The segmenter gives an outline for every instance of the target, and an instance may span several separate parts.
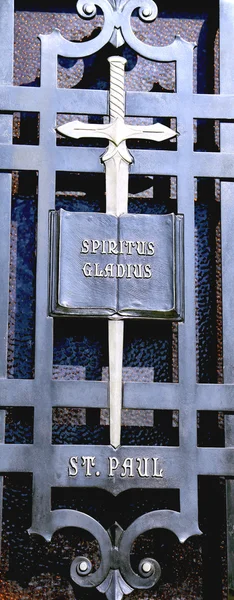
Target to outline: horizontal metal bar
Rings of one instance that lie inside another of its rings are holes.
[[[108,408],[107,393],[107,382],[93,381],[79,381],[55,380],[45,381],[10,379],[0,379],[0,406],[3,407],[27,407],[32,407],[37,403],[39,395],[43,394],[47,396],[48,402],[51,406],[72,407],[87,407]]]
[[[0,465],[0,473],[2,474],[12,472],[33,472],[36,467],[37,461],[37,454],[35,445],[23,444],[1,444]]]
[[[33,406],[34,402],[34,397],[36,397],[36,389],[34,380],[14,379],[0,379],[0,407],[14,407],[21,406],[28,407]]]
[[[69,407],[77,407],[108,408],[108,397],[107,393],[108,389],[108,383],[99,381],[71,381],[55,380],[51,382],[51,402],[52,406]]]
[[[234,411],[234,384],[197,384],[195,392],[196,398],[196,406],[198,410],[206,410],[229,412]]]
[[[104,167],[101,163],[100,159],[103,149],[92,148],[86,148],[58,147],[54,149],[52,171],[89,172],[104,172]],[[36,171],[41,169],[46,158],[46,153],[44,152],[43,145],[37,146],[16,145],[10,146],[0,145],[0,167],[2,171],[19,170],[29,170]]]
[[[169,117],[167,116],[175,117],[183,111],[185,104],[188,112],[192,118],[221,119],[234,119],[234,95],[200,94],[192,94],[188,96],[183,92],[179,94],[174,93],[142,92],[127,92],[126,97],[126,116]]]
[[[141,409],[179,410],[183,397],[191,396],[193,402],[197,410],[204,410],[230,412],[234,411],[234,384],[198,384],[187,386],[175,383],[141,383],[129,382],[124,384],[124,399],[123,404],[124,408]],[[39,391],[43,385],[43,393],[47,393],[51,406],[70,407],[90,407],[92,401],[92,406],[98,408],[108,408],[107,391],[108,383],[98,381],[54,380],[42,383],[35,380],[13,379],[0,379],[0,407],[15,406],[23,406],[34,407]]]
[[[99,460],[102,477],[95,477],[95,488],[100,481],[101,488],[107,479],[108,490],[110,484],[105,471],[108,467],[109,457],[115,456],[121,466],[126,457],[135,459],[145,457],[146,451],[145,447],[122,446],[116,452],[112,447],[104,446],[76,445],[66,445],[52,446],[48,445],[47,451],[48,457],[48,465],[50,465],[51,471],[48,484],[52,486],[66,486],[72,482],[72,486],[94,485],[94,479],[84,475],[77,479],[67,476],[70,456],[94,456]],[[156,479],[161,487],[181,487],[184,479],[184,465],[186,458],[181,448],[160,446],[147,447],[147,458],[158,458],[164,476]],[[210,475],[234,477],[234,448],[196,448],[196,460],[193,466],[193,475]],[[1,446],[0,467],[0,473],[13,472],[37,472],[38,462],[40,458],[40,449],[36,445],[4,444]],[[150,487],[155,487],[156,478],[152,478],[148,483]],[[133,487],[136,487],[136,477],[133,477]],[[118,489],[115,477],[113,477],[114,486]],[[142,478],[139,476],[139,485],[142,485]],[[123,477],[122,482],[124,488]]]
[[[198,466],[198,474],[203,475],[212,475],[234,477],[234,448],[197,448]]]
[[[138,461],[146,456],[146,447],[120,447],[116,450],[109,446],[73,445],[57,445],[52,446],[48,444],[46,451],[47,466],[46,471],[46,486],[51,487],[91,487],[95,486],[107,489],[116,495],[126,488],[126,483],[120,469],[126,458],[134,459],[133,466],[136,475],[128,478],[128,487],[142,487],[142,477],[137,472]],[[150,461],[151,477],[144,477],[144,486],[151,488],[157,487],[162,488],[179,488],[183,481],[183,469],[184,457],[179,447],[155,447],[147,447],[147,457]],[[35,476],[34,490],[36,490],[38,472],[41,460],[45,461],[45,449],[38,445],[9,445],[1,446],[0,465],[0,473],[15,472],[33,472]],[[99,476],[96,475],[96,469],[92,470],[92,476],[87,476],[85,469],[81,469],[81,457],[94,457]],[[77,457],[79,465],[79,476],[71,477],[68,473],[69,461],[72,456]],[[112,464],[114,476],[110,475],[110,457],[114,458]],[[159,475],[152,476],[154,469]],[[160,477],[160,469],[164,470]],[[118,464],[118,470],[113,468]],[[158,459],[156,463],[151,459]]]
[[[103,90],[80,90],[60,89],[54,88],[50,93],[50,98],[52,97],[54,107],[56,112],[60,113],[87,114],[103,115],[108,114],[108,92]],[[0,86],[0,110],[6,112],[15,112],[19,111],[30,112],[40,112],[45,110],[45,91],[43,88],[4,86]]]
[[[175,93],[141,92],[126,92],[126,116],[166,117],[171,116],[176,116],[180,113],[188,99],[183,92],[179,94]],[[56,111],[62,113],[108,115],[108,92],[104,90],[91,90],[56,88],[49,93],[53,95],[53,104]],[[7,86],[0,86],[0,110],[8,112],[20,111],[41,112],[45,107],[45,92],[44,88],[17,86],[5,85]],[[221,119],[229,120],[234,119],[234,95],[202,94],[193,94],[189,96],[189,111],[192,118]]]
[[[134,158],[134,163],[131,168],[131,173],[140,175],[179,175],[184,167],[180,162],[180,153],[172,151],[152,150],[132,150],[131,152]],[[57,147],[54,153],[54,162],[53,167],[55,171],[86,172],[93,172],[98,173],[105,171],[100,159],[104,149],[92,148],[62,147]],[[191,152],[191,164],[194,177],[208,177],[224,179],[234,178],[234,163],[233,154],[227,153]],[[13,170],[39,170],[45,160],[45,154],[42,146],[30,146],[18,145],[10,146],[0,145],[0,163],[2,171]]]
[[[181,394],[183,390],[179,384],[169,383],[134,383],[129,382],[124,384],[123,391],[123,408],[140,409],[163,409],[168,410],[179,409],[180,406]]]
[[[124,384],[124,397],[123,404],[124,408],[139,409],[179,410],[184,397],[187,401],[190,396],[192,404],[198,410],[218,411],[229,412],[234,411],[234,384],[205,384],[185,385],[174,383],[134,383],[129,382]]]

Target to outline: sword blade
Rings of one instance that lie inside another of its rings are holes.
[[[121,419],[122,397],[122,373],[123,351],[124,327],[124,321],[115,319],[111,320],[109,319],[108,323],[109,345],[109,393],[110,415],[110,443],[115,449],[120,445],[121,437]]]
[[[123,152],[126,145],[123,141],[119,146],[119,148],[109,160],[105,162],[106,168],[105,172],[106,174],[106,212],[117,216],[128,212],[128,190],[129,168],[129,164],[121,157],[120,152],[123,147]],[[114,144],[109,143],[108,153],[111,153],[112,145],[114,149]]]
[[[122,399],[122,391],[123,387],[122,382],[123,346],[124,332],[124,321],[119,319],[109,319],[108,335],[109,353],[109,398],[110,420],[110,444],[115,448],[120,445],[121,437],[121,421]],[[128,184],[129,170],[128,163],[125,162],[117,152],[115,155],[106,162],[106,212],[117,216],[127,212],[128,206]]]

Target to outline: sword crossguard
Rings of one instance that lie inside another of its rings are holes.
[[[117,154],[128,164],[132,163],[133,159],[126,146],[126,140],[131,139],[144,139],[159,142],[178,136],[177,132],[160,123],[156,123],[152,125],[141,125],[133,126],[124,122],[125,112],[125,99],[124,76],[126,60],[118,56],[108,57],[110,65],[110,88],[109,103],[110,123],[106,125],[99,125],[87,124],[77,120],[68,123],[57,128],[58,132],[66,137],[75,139],[88,138],[94,138],[107,139],[110,143],[108,148],[102,157],[102,161],[105,163]]]

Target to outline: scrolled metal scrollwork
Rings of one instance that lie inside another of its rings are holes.
[[[157,572],[158,578],[157,580],[159,580],[161,573],[161,568],[158,562],[155,560],[151,558],[145,558],[140,561],[138,568],[140,575],[144,577],[145,578],[147,578]]]
[[[90,574],[92,570],[92,564],[90,560],[86,557],[80,556],[81,557],[76,557],[71,564],[70,573],[72,580],[76,582],[77,575],[82,577],[86,576]]]
[[[128,584],[135,589],[147,589],[153,587],[158,581],[161,575],[161,569],[159,564],[155,559],[149,558],[142,559],[139,565],[139,575],[132,568],[130,560],[131,548],[138,537],[142,534],[150,530],[161,529],[166,529],[172,531],[182,543],[192,535],[199,535],[201,532],[196,523],[188,522],[181,513],[169,510],[159,510],[146,513],[134,521],[123,533],[120,539],[119,546],[119,553],[121,557],[121,563],[120,570],[123,577]]]
[[[97,584],[97,571],[92,573],[92,565],[88,558],[80,556],[76,557],[72,562],[70,572],[71,578],[74,583],[83,587],[96,587],[100,592],[105,593],[108,600],[113,600],[118,598],[118,600],[135,589],[148,589],[152,587],[159,581],[161,574],[161,568],[158,562],[154,559],[150,557],[146,557],[141,560],[138,567],[139,574],[135,573],[131,567],[130,556],[132,545],[132,540],[130,536],[130,544],[124,545],[124,552],[122,552],[122,541],[129,528],[124,532],[117,522],[107,533],[110,543],[108,552],[108,556],[105,557],[105,562],[110,568],[104,572],[102,581]],[[101,527],[97,522],[97,528]],[[104,547],[100,547],[101,553]],[[106,545],[104,550],[106,554]]]
[[[139,574],[135,573],[131,567],[130,556],[133,541],[132,528],[138,522],[139,518],[124,532],[117,522],[107,532],[104,528],[98,521],[86,514],[72,510],[62,509],[60,510],[51,511],[44,531],[34,527],[30,528],[29,533],[39,535],[50,541],[55,532],[62,529],[73,527],[85,530],[92,534],[97,541],[99,545],[101,557],[101,562],[97,570],[93,570],[92,564],[89,558],[85,556],[78,556],[72,561],[70,569],[70,574],[72,582],[81,587],[92,588],[96,587],[100,592],[105,593],[108,600],[120,600],[124,595],[129,594],[135,589],[148,589],[154,586],[160,578],[161,574],[161,569],[159,563],[154,559],[150,557],[146,557],[141,560],[138,567]],[[136,534],[135,539],[138,535],[138,528],[136,528]]]
[[[91,562],[86,557],[79,557],[74,560],[71,567],[71,576],[73,581],[78,585],[85,587],[96,587],[101,584],[103,580],[107,577],[111,567],[111,557],[112,545],[110,537],[102,525],[90,516],[82,512],[68,509],[62,509],[51,511],[48,516],[46,525],[43,530],[39,527],[32,526],[29,530],[29,534],[36,534],[41,536],[49,542],[56,531],[72,527],[82,529],[89,532],[97,541],[99,545],[101,556],[101,562],[97,570],[93,573]]]
[[[91,19],[95,17],[97,13],[97,4],[95,3],[96,4],[89,2],[85,2],[78,0],[77,5],[77,11],[80,17],[86,19]]]
[[[172,531],[182,543],[192,535],[202,534],[197,525],[180,512],[169,510],[158,510],[147,513],[139,517],[124,530],[116,523],[107,531],[98,521],[86,514],[78,511],[62,509],[50,512],[43,528],[39,524],[30,528],[29,533],[43,536],[49,542],[56,531],[72,527],[88,531],[98,541],[101,557],[100,565],[94,570],[90,559],[85,556],[77,556],[72,562],[70,569],[71,582],[81,587],[92,588],[96,587],[101,592],[105,594],[108,600],[122,600],[123,596],[129,594],[135,589],[148,589],[156,585],[161,576],[161,567],[157,560],[151,557],[145,557],[140,560],[137,573],[131,566],[131,554],[133,545],[139,536],[148,531],[158,529],[166,529]]]
[[[100,8],[104,16],[105,22],[108,15],[108,21],[112,26],[112,31],[110,39],[110,43],[117,48],[123,45],[127,41],[123,33],[124,29],[124,23],[129,16],[129,5],[131,5],[130,12],[130,17],[135,9],[138,9],[139,16],[142,21],[149,22],[155,20],[158,14],[158,8],[156,4],[153,0],[139,0],[133,3],[128,0],[95,0],[95,2],[87,2],[87,0],[78,0],[76,7],[77,7],[77,11],[80,17],[86,19],[91,19],[95,17],[97,13],[97,8]],[[105,28],[105,23],[104,24],[104,30]]]

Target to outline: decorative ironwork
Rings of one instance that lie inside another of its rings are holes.
[[[108,599],[117,598],[121,600],[124,594],[129,594],[133,591],[134,587],[143,588],[150,588],[159,580],[161,573],[161,568],[157,561],[151,558],[146,558],[141,560],[139,566],[139,575],[136,575],[133,571],[130,564],[130,552],[131,546],[126,545],[123,551],[121,546],[124,544],[124,533],[119,525],[115,523],[112,529],[108,531],[112,546],[108,556],[108,570],[106,570],[105,577],[100,585],[93,582],[93,575],[91,572],[92,566],[89,560],[84,557],[79,557],[74,560],[71,566],[71,578],[77,584],[86,587],[96,587],[100,592],[105,593]],[[105,547],[102,553],[105,554]]]
[[[145,0],[140,2],[135,0],[114,0],[99,0],[96,2],[91,2],[87,3],[82,0],[78,0],[77,5],[78,14],[83,18],[88,19],[94,18],[97,12],[97,7],[100,8],[104,15],[105,20],[104,29],[105,31],[105,26],[111,28],[111,35],[108,41],[117,48],[123,45],[125,41],[127,42],[125,24],[126,20],[130,27],[130,18],[134,10],[138,9],[140,18],[144,21],[151,21],[155,20],[158,14],[158,9],[156,3],[152,0]]]
[[[7,112],[6,138],[0,140],[0,187],[4,220],[0,222],[2,251],[0,255],[1,290],[2,294],[0,325],[2,344],[0,356],[0,397],[1,417],[0,430],[4,430],[4,407],[32,407],[34,411],[34,439],[32,445],[1,445],[0,473],[31,472],[33,476],[33,499],[31,532],[49,540],[56,531],[65,527],[76,527],[89,531],[98,541],[101,551],[101,565],[94,574],[86,557],[77,558],[71,568],[71,579],[82,586],[95,586],[109,598],[118,598],[134,589],[148,588],[154,585],[160,576],[160,568],[157,562],[145,557],[136,574],[130,563],[130,550],[137,537],[148,530],[162,528],[173,531],[182,543],[191,535],[200,534],[198,522],[197,477],[203,475],[234,476],[233,447],[219,448],[196,447],[197,410],[234,412],[234,388],[232,383],[218,384],[199,384],[196,380],[196,356],[194,272],[194,177],[215,177],[225,181],[234,179],[233,153],[229,146],[219,153],[193,153],[193,118],[234,120],[234,92],[214,95],[193,93],[193,45],[178,38],[168,47],[151,47],[137,39],[130,26],[130,17],[137,7],[142,18],[149,21],[157,16],[157,6],[152,2],[138,2],[131,0],[114,6],[106,0],[94,4],[102,9],[105,19],[103,30],[94,40],[81,43],[68,42],[58,31],[41,36],[41,88],[12,87],[13,1],[9,0],[0,6],[0,19],[5,30],[0,40],[0,47],[7,59],[0,67],[0,105],[3,118]],[[54,211],[55,187],[55,172],[61,170],[99,173],[103,171],[100,149],[55,147],[56,113],[74,113],[74,104],[78,114],[91,114],[108,115],[108,93],[104,91],[58,89],[56,84],[57,56],[83,57],[100,49],[111,40],[117,47],[124,41],[139,54],[151,60],[176,62],[176,94],[132,92],[126,94],[126,116],[176,117],[179,133],[177,151],[161,150],[133,150],[132,174],[176,175],[178,183],[178,212],[185,215],[185,322],[179,325],[179,383],[125,383],[123,391],[123,408],[179,410],[180,428],[180,443],[178,447],[120,447],[116,449],[106,446],[51,446],[52,407],[89,407],[108,408],[108,386],[106,382],[84,381],[57,381],[52,379],[53,338],[52,333],[52,318],[48,316],[48,211]],[[35,380],[8,380],[6,376],[6,343],[8,320],[9,240],[11,176],[9,170],[26,170],[33,169],[39,172],[39,199],[38,206]],[[69,510],[51,510],[51,487],[96,487],[105,489],[116,495],[125,489],[141,487],[156,489],[180,488],[180,511],[156,510],[142,515],[123,532],[116,526],[114,539],[96,520],[81,512]],[[12,146],[11,141],[11,122],[7,114],[19,110],[40,112],[40,146]],[[223,253],[223,262],[226,272],[223,284],[224,306],[223,314],[224,344],[228,348],[230,336],[230,306],[226,300],[228,286],[234,289],[233,273],[228,254]],[[228,202],[222,206],[222,240],[224,251],[228,241],[233,251],[233,207],[228,190]],[[227,13],[234,19],[234,11],[227,0],[220,0],[221,43],[225,45],[228,28]],[[78,13],[86,18],[94,16],[93,5],[78,2]],[[227,192],[224,181],[222,191]]]

